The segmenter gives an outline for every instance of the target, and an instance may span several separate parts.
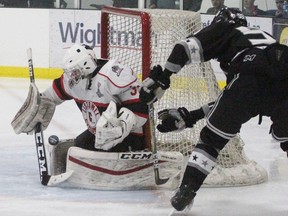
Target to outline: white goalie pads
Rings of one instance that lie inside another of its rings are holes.
[[[41,97],[39,92],[35,84],[31,82],[29,89],[28,95],[24,103],[13,119],[11,123],[12,126],[16,134],[24,133],[28,133],[32,132],[38,122],[42,122],[42,129],[45,130],[48,126],[53,116],[55,109],[56,105],[52,101],[47,98],[45,98]]]
[[[61,173],[68,172],[73,170],[73,174],[66,182],[71,186],[91,189],[108,190],[123,190],[166,189],[176,189],[179,185],[185,168],[186,160],[181,152],[173,152],[159,151],[158,153],[160,176],[163,178],[170,178],[164,185],[156,185],[153,168],[153,153],[148,151],[124,152],[99,152],[82,149],[74,146],[74,139],[68,139],[66,140],[62,140],[56,145],[49,145],[50,159],[50,170],[53,175],[57,175]]]
[[[70,147],[68,151],[66,172],[73,170],[73,175],[66,181],[72,186],[91,189],[108,190],[133,190],[156,189],[175,189],[179,186],[183,171],[185,167],[184,156],[179,152],[158,152],[160,174],[162,178],[170,178],[164,185],[156,185],[153,169],[153,156],[152,152],[146,152],[142,151],[136,152],[122,152],[118,153],[112,152],[98,152],[86,150],[76,147]]]
[[[95,144],[96,149],[108,150],[120,143],[127,137],[132,129],[136,122],[135,116],[133,112],[126,108],[121,108],[117,116],[117,110],[116,105],[112,100],[104,113],[103,112],[96,125]]]
[[[65,140],[60,140],[58,144],[56,145],[54,145],[48,144],[48,148],[47,148],[49,152],[50,160],[49,159],[50,164],[49,166],[51,175],[58,175],[66,172],[66,164],[68,149],[76,144],[74,139],[63,139]]]

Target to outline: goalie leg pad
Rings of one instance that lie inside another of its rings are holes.
[[[66,163],[67,153],[69,148],[75,145],[75,140],[73,139],[68,139],[64,140],[60,140],[60,142],[56,145],[49,145],[50,149],[50,170],[52,175],[57,175],[66,172]]]
[[[184,156],[179,152],[159,152],[164,157],[160,157],[162,161],[159,165],[162,175],[170,177],[168,182],[162,185],[156,185],[153,173],[153,156],[152,152],[136,151],[138,152],[117,152],[119,153],[89,151],[75,147],[71,147],[68,151],[67,164],[67,171],[74,170],[73,174],[67,181],[73,186],[84,188],[106,190],[125,190],[154,189],[175,189],[179,186],[181,174],[184,168]]]

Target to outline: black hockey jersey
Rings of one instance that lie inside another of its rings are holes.
[[[165,65],[165,68],[170,71],[176,73],[185,65],[192,63],[198,63],[208,61],[212,59],[216,59],[223,64],[229,64],[239,54],[249,48],[254,47],[265,47],[270,44],[276,43],[276,40],[269,34],[259,29],[241,26],[236,28],[233,24],[226,22],[217,22],[219,23],[214,23],[198,32],[193,36],[181,41],[175,45]]]

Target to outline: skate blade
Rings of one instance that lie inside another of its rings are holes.
[[[194,202],[194,198],[191,203],[182,211],[178,211],[175,209],[174,209],[170,212],[168,216],[187,216],[192,215],[191,212],[192,207]]]

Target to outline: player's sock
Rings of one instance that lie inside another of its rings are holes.
[[[188,161],[188,164],[185,171],[180,188],[178,189],[176,193],[171,199],[171,204],[176,210],[180,211],[184,210],[187,206],[191,204],[193,200],[196,195],[196,193],[203,183],[209,173],[212,171],[216,164],[216,159],[218,155],[218,151],[212,147],[199,142],[195,148],[192,153]]]

